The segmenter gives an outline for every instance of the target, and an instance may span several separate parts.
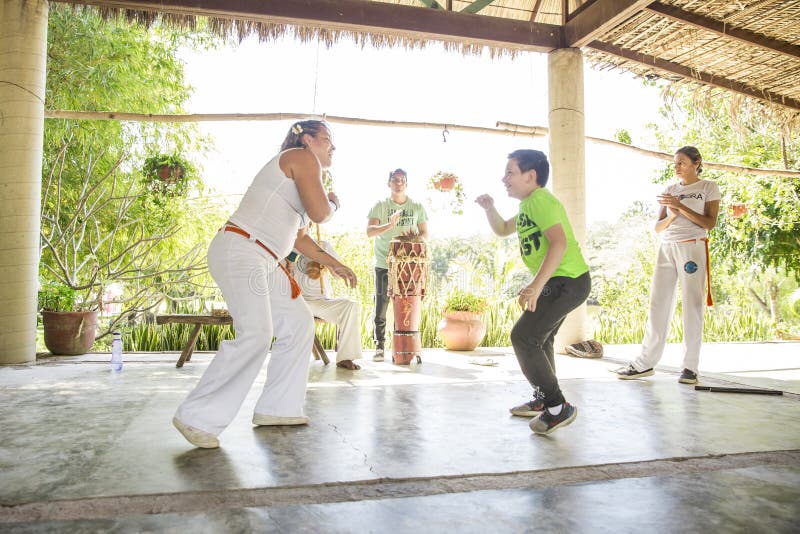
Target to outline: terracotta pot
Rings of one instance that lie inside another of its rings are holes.
[[[442,340],[446,348],[450,350],[467,351],[473,350],[480,344],[484,337],[486,332],[486,326],[478,313],[460,311],[458,312],[448,312],[444,314],[444,318],[438,324],[437,329]]]
[[[748,212],[748,208],[745,204],[738,203],[730,205],[730,211],[731,217],[736,218],[742,217]]]
[[[98,329],[98,311],[74,312],[61,312],[43,311],[42,316],[44,331],[44,344],[53,355],[77,355],[84,354],[92,348]]]
[[[456,181],[454,177],[444,177],[434,184],[435,189],[446,192],[454,189]]]
[[[409,365],[414,358],[421,358],[422,347],[421,344],[421,336],[419,331],[395,331],[393,334],[393,353],[392,360],[394,364],[401,365]]]
[[[392,298],[394,315],[394,329],[400,331],[414,331],[419,330],[421,319],[421,295],[411,295],[409,296],[395,296]]]
[[[166,183],[175,183],[179,181],[182,177],[183,171],[183,167],[177,166],[161,165],[158,170],[158,175],[161,180]]]

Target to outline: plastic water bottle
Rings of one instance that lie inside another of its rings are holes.
[[[112,371],[121,371],[123,366],[122,353],[122,347],[121,332],[112,332],[111,357],[110,365]]]

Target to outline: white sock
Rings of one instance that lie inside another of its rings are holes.
[[[550,414],[555,416],[560,414],[564,406],[563,403],[555,407],[548,407],[547,410]]]

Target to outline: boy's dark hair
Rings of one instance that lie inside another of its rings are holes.
[[[544,187],[547,183],[549,176],[549,163],[545,154],[541,151],[528,149],[519,149],[509,154],[507,159],[515,159],[522,173],[532,170],[536,170],[536,181],[539,186]]]

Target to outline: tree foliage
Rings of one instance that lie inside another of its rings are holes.
[[[800,216],[797,209],[800,199],[800,178],[773,176],[756,176],[723,172],[705,172],[702,177],[714,179],[719,183],[723,198],[718,226],[714,231],[712,244],[715,254],[725,258],[738,258],[733,264],[740,269],[742,259],[764,268],[780,268],[800,280]],[[786,129],[766,114],[730,112],[738,99],[728,96],[698,100],[686,89],[677,89],[663,112],[665,124],[656,128],[656,134],[664,150],[673,150],[682,145],[693,145],[699,148],[705,159],[758,168],[773,168],[800,170],[800,133]],[[664,181],[672,178],[671,168],[667,167],[659,180]],[[735,205],[743,206],[735,211]]]
[[[170,272],[197,268],[197,246],[210,240],[217,214],[206,203],[200,172],[193,173],[194,178],[183,184],[180,195],[164,195],[156,188],[147,188],[141,171],[146,157],[161,153],[180,154],[187,158],[204,150],[207,144],[193,124],[47,119],[44,132],[42,211],[42,255],[39,274],[43,282],[58,280],[84,291],[86,266],[96,265],[95,282],[124,284],[127,298],[140,293],[137,279],[130,274],[132,266],[152,276],[156,265],[169,265]],[[156,25],[149,29],[122,19],[102,20],[95,9],[52,4],[48,24],[48,59],[46,102],[48,109],[153,113],[181,113],[192,91],[185,80],[179,52],[180,45],[211,46],[214,41],[203,32],[192,34],[165,30]],[[90,294],[95,298],[99,292],[96,286]],[[180,293],[194,292],[185,286]]]

